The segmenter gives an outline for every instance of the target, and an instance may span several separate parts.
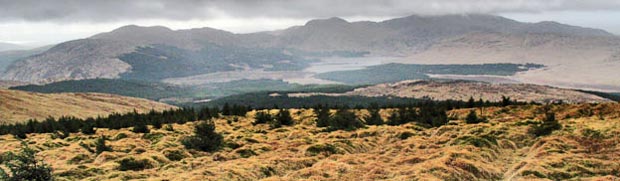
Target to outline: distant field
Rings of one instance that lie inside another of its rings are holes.
[[[372,66],[362,70],[340,71],[317,74],[315,77],[328,80],[350,84],[374,84],[416,79],[427,79],[430,77],[426,74],[441,74],[464,75],[488,75],[509,76],[522,71],[526,71],[530,69],[539,68],[543,67],[543,65],[535,64],[511,64],[507,63],[493,64],[483,64],[467,65],[463,64],[437,65],[403,64],[392,63],[382,65]]]

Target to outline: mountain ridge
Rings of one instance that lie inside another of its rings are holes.
[[[204,50],[212,45],[240,48],[259,48],[254,51],[282,51],[277,53],[287,54],[285,50],[290,49],[310,52],[357,51],[366,51],[373,55],[388,55],[407,56],[424,52],[436,44],[448,39],[477,33],[481,34],[514,35],[536,35],[544,38],[557,36],[574,37],[595,37],[620,42],[616,36],[603,30],[579,27],[550,22],[532,23],[524,23],[493,15],[470,14],[469,15],[420,16],[416,15],[377,22],[364,21],[350,22],[340,18],[331,18],[308,21],[305,25],[274,31],[239,34],[207,27],[182,30],[174,30],[161,26],[142,27],[135,25],[124,26],[109,32],[98,34],[88,38],[61,43],[47,51],[13,63],[5,72],[2,79],[35,83],[46,83],[67,80],[74,80],[100,78],[120,78],[121,74],[131,72],[134,67],[119,58],[124,55],[134,53],[142,47],[150,47],[154,45],[166,45],[194,52]],[[282,59],[274,59],[269,64],[276,65]],[[238,60],[230,60],[234,62],[245,63]],[[560,50],[566,45],[558,45]],[[220,61],[219,58],[211,61]]]

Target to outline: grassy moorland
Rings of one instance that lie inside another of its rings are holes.
[[[29,119],[35,119],[42,120],[48,117],[70,116],[80,118],[103,116],[113,113],[123,113],[135,111],[140,112],[147,112],[151,110],[156,110],[158,111],[170,109],[176,107],[170,105],[145,99],[128,97],[110,94],[96,93],[53,93],[47,94],[13,90],[0,89],[0,125],[16,123],[25,121]]]
[[[73,133],[64,139],[54,138],[53,134],[30,134],[23,141],[39,152],[37,156],[49,164],[58,180],[127,180],[136,179],[159,180],[356,180],[360,178],[371,180],[562,180],[570,179],[597,180],[611,180],[620,178],[620,105],[616,103],[600,104],[522,105],[476,109],[478,116],[487,119],[480,123],[468,124],[470,109],[457,109],[446,112],[451,121],[445,125],[431,128],[409,123],[398,125],[370,125],[354,130],[327,131],[316,126],[315,115],[311,109],[289,109],[294,121],[294,125],[272,128],[267,124],[254,124],[256,111],[249,112],[246,116],[223,116],[213,119],[217,132],[222,135],[224,144],[218,151],[206,152],[185,148],[180,141],[193,134],[194,126],[201,122],[190,122],[157,129],[151,128],[150,133],[133,133],[131,128],[112,130],[100,128],[92,135]],[[539,134],[530,130],[542,120],[549,119],[545,112],[553,113],[560,126],[548,134]],[[0,137],[0,152],[18,150],[21,142],[8,134]],[[110,148],[98,154],[94,152],[97,140],[102,136],[108,136],[106,143]],[[383,109],[378,112],[386,121],[395,110]],[[354,110],[358,117],[370,114],[365,110]],[[279,110],[269,110],[273,115]]]

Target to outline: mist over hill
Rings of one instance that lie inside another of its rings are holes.
[[[567,25],[554,22],[524,23],[493,15],[470,14],[465,15],[421,16],[415,15],[378,22],[363,21],[351,22],[338,18],[312,20],[303,25],[275,31],[240,34],[209,28],[174,30],[161,26],[144,27],[132,25],[121,27],[110,32],[102,33],[87,38],[61,43],[44,52],[13,62],[3,74],[1,79],[34,83],[47,83],[68,80],[103,78],[159,81],[163,79],[188,77],[211,73],[236,71],[263,70],[270,72],[291,71],[302,71],[318,59],[331,56],[348,57],[397,56],[394,60],[402,63],[445,64],[510,63],[533,63],[545,65],[545,69],[523,73],[515,76],[522,82],[602,90],[620,90],[617,80],[609,79],[616,75],[620,56],[620,42],[618,37],[602,30]]]

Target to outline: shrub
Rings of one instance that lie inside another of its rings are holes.
[[[252,123],[255,125],[260,124],[264,124],[269,123],[273,121],[273,119],[272,115],[267,112],[263,111],[259,112],[257,112],[254,118],[255,118],[255,121]]]
[[[328,130],[353,130],[364,127],[364,125],[353,112],[350,111],[346,108],[342,108],[344,109],[339,109],[334,116],[329,119],[329,123]]]
[[[290,112],[286,109],[281,109],[278,114],[277,114],[275,119],[276,119],[277,122],[282,125],[286,125],[289,126],[294,124],[293,118],[291,117]]]
[[[319,127],[326,127],[329,125],[330,115],[330,111],[328,107],[324,107],[320,105],[313,108],[313,110],[317,118],[316,119],[316,126]]]
[[[476,124],[486,122],[488,121],[484,118],[478,117],[475,110],[471,110],[464,121],[468,124]]]
[[[398,137],[403,140],[408,139],[410,137],[415,135],[414,133],[407,131],[405,132],[401,132],[403,133],[398,134]]]
[[[328,155],[340,153],[340,152],[336,146],[329,144],[318,144],[310,146],[306,150],[306,155],[313,156],[314,156],[318,155],[322,153]]]
[[[158,129],[162,128],[162,121],[159,119],[154,119],[153,121],[152,119],[152,124],[154,129]]]
[[[99,138],[98,138],[95,143],[95,147],[96,147],[95,153],[98,155],[103,152],[106,151],[112,151],[111,147],[107,146],[106,143],[107,137],[103,136]]]
[[[164,126],[164,130],[169,131],[174,131],[174,128],[172,124],[168,124]]]
[[[536,136],[543,136],[551,134],[554,130],[558,130],[562,128],[562,125],[556,120],[555,115],[554,113],[546,113],[545,117],[541,123],[532,126],[528,131],[530,133],[535,135]]]
[[[367,125],[380,125],[384,124],[384,121],[381,116],[379,112],[378,105],[377,107],[373,106],[372,107],[374,108],[369,109],[370,115],[364,117],[364,120]]]
[[[69,160],[68,161],[67,163],[70,164],[78,164],[87,162],[91,162],[93,161],[90,157],[89,155],[83,154],[79,154],[75,156]]]
[[[0,180],[13,181],[31,180],[32,181],[46,181],[53,180],[52,171],[51,167],[45,163],[41,161],[36,159],[35,154],[36,154],[35,150],[31,149],[26,143],[22,143],[21,153],[15,154],[10,151],[4,161],[5,167],[9,169],[10,174],[6,173],[4,169],[0,167]]]
[[[181,160],[187,156],[182,150],[165,150],[163,153],[165,157],[172,161],[177,161]]]
[[[150,131],[147,125],[143,123],[138,123],[133,127],[132,131],[135,133],[149,133]]]
[[[194,135],[183,139],[182,143],[186,148],[191,149],[195,149],[209,152],[218,150],[223,143],[223,136],[216,132],[215,131],[215,124],[211,121],[205,121],[196,125],[194,129]]]
[[[257,153],[252,150],[248,149],[241,149],[234,151],[239,154],[242,158],[246,158],[257,155]]]
[[[153,168],[154,166],[148,161],[150,160],[144,159],[136,160],[135,158],[131,157],[127,158],[125,158],[119,161],[118,160],[119,165],[118,169],[121,171],[128,171],[126,170],[138,171],[146,169]]]
[[[128,135],[124,133],[121,133],[117,134],[114,138],[114,140],[120,140],[128,137]]]

